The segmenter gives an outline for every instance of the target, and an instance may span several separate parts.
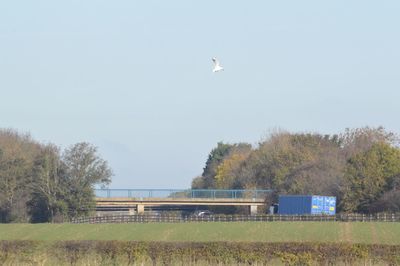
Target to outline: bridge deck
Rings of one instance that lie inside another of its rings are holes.
[[[118,207],[116,206],[124,207],[140,205],[149,206],[172,205],[198,205],[221,206],[247,206],[251,205],[258,206],[264,205],[265,203],[263,199],[249,199],[243,198],[239,199],[225,198],[167,198],[126,198],[123,197],[119,198],[96,198],[96,206],[99,207]]]
[[[255,213],[258,206],[264,205],[266,196],[271,193],[271,190],[211,190],[203,189],[195,190],[151,189],[101,189],[95,191],[96,195],[96,211],[119,210],[135,210],[139,213],[144,212],[145,208],[159,207],[163,206],[169,208],[168,206],[192,206],[248,206],[251,213]]]

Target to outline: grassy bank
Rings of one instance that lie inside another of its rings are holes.
[[[213,242],[217,241],[236,242],[265,242],[269,243],[280,242],[309,242],[377,244],[400,245],[400,223],[358,222],[349,223],[335,222],[256,222],[228,223],[213,222],[209,223],[158,223],[136,224],[0,224],[0,240],[26,240],[49,241],[82,240],[109,240],[142,241],[189,242]]]
[[[143,242],[121,241],[60,241],[56,242],[40,241],[0,241],[0,265],[87,265],[209,265],[398,265],[400,261],[400,246],[386,245],[374,245],[339,243],[324,244],[320,243],[280,243],[202,242],[193,243],[175,242]]]

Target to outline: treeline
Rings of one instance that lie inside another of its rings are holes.
[[[323,135],[315,133],[301,133],[275,132],[255,147],[246,143],[227,144],[221,142],[210,152],[201,176],[194,178],[192,182],[192,188],[208,189],[212,188],[227,189],[273,189],[269,203],[276,202],[278,194],[325,195],[337,196],[338,211],[351,212],[371,213],[389,211],[400,211],[400,151],[397,135],[382,128],[366,128],[346,129],[343,133],[336,135]]]
[[[0,129],[0,222],[49,222],[60,221],[79,216],[85,215],[92,210],[95,204],[94,199],[94,185],[101,184],[108,184],[111,180],[112,172],[107,163],[97,154],[97,148],[87,142],[78,143],[64,150],[53,144],[45,144],[35,141],[27,134],[22,134],[14,130],[6,129]]]

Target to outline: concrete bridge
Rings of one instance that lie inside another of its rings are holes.
[[[196,189],[192,190],[156,189],[99,189],[95,191],[96,193],[96,212],[115,211],[127,211],[131,214],[145,212],[145,209],[162,208],[170,209],[175,208],[182,208],[185,206],[248,206],[250,215],[257,213],[257,207],[265,205],[265,198],[273,190],[222,190]]]

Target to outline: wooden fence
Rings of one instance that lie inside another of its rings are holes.
[[[380,213],[378,214],[339,214],[330,216],[326,215],[278,215],[280,214],[272,215],[214,215],[201,217],[197,216],[164,215],[166,214],[156,215],[147,214],[137,215],[111,215],[107,216],[85,217],[76,218],[71,221],[71,223],[145,223],[155,222],[170,223],[195,222],[238,222],[259,221],[263,222],[286,221],[316,221],[327,222],[331,221],[340,222],[400,222],[400,213]]]

